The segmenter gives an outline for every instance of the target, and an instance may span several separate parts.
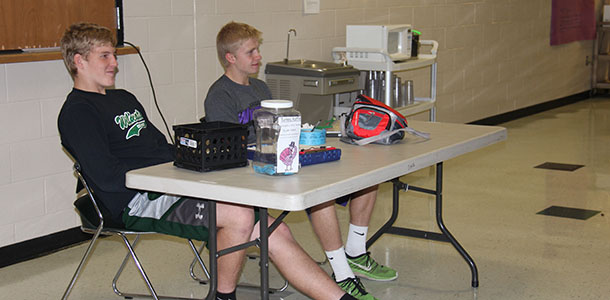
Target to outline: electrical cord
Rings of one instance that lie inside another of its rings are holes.
[[[156,95],[151,76],[149,69],[139,49],[133,44],[127,41],[123,41],[123,43],[127,44],[134,48],[137,52],[146,70],[150,84],[153,96],[154,102],[158,112],[161,117],[166,129],[169,136],[172,144],[174,144],[174,138],[170,131],[164,116],[160,109],[160,108],[157,101]]]

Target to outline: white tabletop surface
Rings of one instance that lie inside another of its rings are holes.
[[[272,176],[255,173],[251,166],[202,173],[174,167],[172,162],[130,171],[126,174],[126,185],[131,188],[230,202],[290,211],[302,210],[353,192],[415,171],[484,147],[506,139],[506,129],[500,127],[414,121],[409,121],[409,126],[417,130],[430,133],[432,139],[428,140],[408,134],[401,143],[393,145],[379,145],[373,144],[358,146],[342,143],[336,138],[327,138],[327,145],[342,149],[341,160],[302,167],[297,174],[286,176]]]

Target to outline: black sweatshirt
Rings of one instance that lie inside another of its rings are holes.
[[[83,174],[96,195],[97,199],[110,211],[112,219],[121,224],[121,213],[138,191],[125,187],[125,173],[130,170],[158,164],[173,160],[173,147],[167,143],[165,136],[149,121],[143,108],[134,95],[124,90],[106,90],[106,95],[73,89],[63,105],[58,118],[58,126],[63,147],[81,164]]]

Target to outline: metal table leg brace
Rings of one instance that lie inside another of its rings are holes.
[[[402,182],[397,178],[390,181],[393,183],[393,209],[392,214],[389,220],[367,241],[366,245],[367,249],[380,237],[385,233],[414,237],[451,243],[469,265],[472,275],[472,287],[478,287],[479,285],[477,268],[475,263],[471,257],[452,235],[448,230],[445,225],[442,218],[442,162],[436,164],[436,190],[432,190],[408,185]],[[429,194],[435,195],[436,199],[436,221],[441,233],[424,231],[392,226],[397,218],[399,210],[399,191],[408,189]]]

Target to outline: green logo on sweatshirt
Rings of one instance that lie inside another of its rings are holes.
[[[126,140],[134,136],[139,136],[141,130],[146,127],[146,123],[143,118],[142,114],[136,109],[133,113],[125,112],[121,115],[117,115],[114,120],[117,125],[123,130],[127,130],[126,136]]]

